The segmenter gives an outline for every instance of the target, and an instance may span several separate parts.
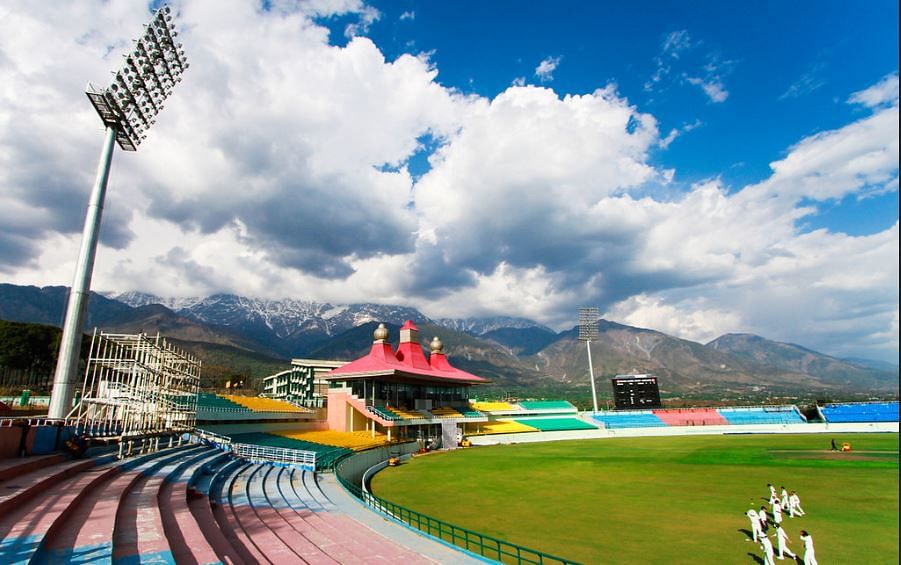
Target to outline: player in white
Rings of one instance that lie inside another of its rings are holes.
[[[789,508],[789,493],[786,489],[785,486],[781,486],[781,493],[780,497],[782,508]]]
[[[818,565],[815,556],[815,552],[812,538],[806,530],[801,530],[800,537],[805,546],[804,565]]]
[[[753,540],[756,544],[759,538],[764,536],[761,526],[759,516],[757,512],[753,507],[746,512],[747,517],[750,518]]]
[[[758,512],[762,533],[766,533],[768,529],[768,523],[767,525],[768,518],[765,506],[761,506]]]
[[[776,525],[781,524],[782,520],[782,507],[780,501],[777,499],[773,501],[772,507],[773,521]]]
[[[796,492],[797,491],[792,491],[789,500],[789,509],[791,517],[795,514],[800,516],[804,516],[805,514],[804,510],[800,507],[800,499]]]
[[[770,492],[770,496],[768,500],[769,504],[773,504],[773,501],[777,499],[775,487],[771,484],[767,484],[767,486]]]
[[[777,541],[778,554],[777,559],[782,560],[784,559],[784,555],[787,555],[793,559],[796,559],[796,554],[786,547],[789,542],[789,538],[785,531],[780,524],[777,524],[774,536],[776,537]]]
[[[760,542],[761,548],[764,553],[764,565],[775,565],[774,560],[774,549],[772,543],[766,535],[762,535]]]

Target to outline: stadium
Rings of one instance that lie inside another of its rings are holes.
[[[771,72],[799,54],[768,49],[785,38],[758,33],[778,21],[776,5],[725,14],[688,29],[664,3],[627,14],[596,3],[457,6],[443,3],[263,2],[47,6],[21,1],[0,8],[14,33],[0,34],[0,73],[6,85],[0,132],[6,224],[0,252],[14,280],[53,279],[74,243],[71,167],[87,137],[59,128],[88,121],[67,101],[70,79],[128,50],[109,83],[84,90],[105,134],[70,288],[34,288],[2,283],[3,345],[16,354],[16,366],[2,363],[0,403],[0,562],[154,564],[441,564],[750,563],[874,563],[899,563],[899,403],[897,399],[898,115],[897,32],[843,34],[810,22],[806,7],[782,21],[793,46],[814,45],[820,52],[788,75]],[[190,65],[174,17],[203,69],[168,127],[182,139],[150,151],[153,159],[123,167],[125,211],[110,205],[103,276],[117,288],[92,299],[108,308],[104,318],[87,310],[113,153],[137,151]],[[516,309],[560,328],[575,301],[598,301],[617,321],[601,320],[597,307],[581,308],[579,329],[558,331],[519,317],[470,335],[474,318],[420,318],[415,308],[385,303],[401,295],[461,317]],[[842,359],[789,343],[727,354],[763,337],[729,330],[779,329],[782,338],[813,335]],[[526,32],[521,45],[541,46],[535,69],[497,33],[503,20]],[[194,296],[247,284],[268,295],[262,302],[231,295]],[[635,325],[651,320],[694,338],[721,336],[703,344]],[[720,43],[750,31],[753,41],[727,51],[704,28],[721,29]],[[438,60],[460,45],[468,52],[438,80]],[[434,328],[467,340],[452,357]],[[486,25],[484,47],[467,46],[472,22]],[[611,405],[599,409],[597,382],[609,381]],[[478,68],[497,54],[508,60],[503,73]],[[553,19],[560,12],[588,26],[581,33]],[[851,10],[819,6],[837,22],[850,21]],[[145,24],[136,40],[119,31],[140,17]],[[253,362],[277,371],[264,377],[237,366]],[[896,5],[863,12],[889,22]],[[655,18],[653,35],[642,35],[636,21]],[[552,43],[533,36],[536,29],[560,33]],[[274,300],[280,291],[316,300]],[[602,321],[615,336],[597,344]],[[602,354],[596,380],[591,342]],[[626,52],[642,52],[642,74]],[[675,140],[686,149],[658,158]],[[151,291],[183,293],[167,299],[137,291]],[[52,300],[65,293],[65,318]],[[882,41],[869,50],[858,34]],[[842,400],[800,400],[833,393]]]
[[[785,518],[785,529],[793,541],[801,528],[815,533],[819,555],[833,562],[853,562],[866,552],[868,563],[896,563],[898,550],[898,402],[847,403],[818,406],[818,422],[808,421],[796,406],[581,411],[565,400],[472,401],[483,378],[455,368],[436,336],[426,357],[416,325],[404,324],[396,350],[384,325],[375,331],[369,354],[298,382],[300,396],[312,399],[316,381],[325,381],[326,408],[280,398],[198,392],[199,362],[163,341],[146,337],[96,334],[81,394],[68,419],[3,418],[0,425],[0,554],[6,563],[375,563],[376,562],[502,563],[682,562],[691,553],[702,563],[758,560],[745,512],[768,504],[766,484],[786,485],[802,495],[806,514]]]

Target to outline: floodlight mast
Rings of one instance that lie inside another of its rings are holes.
[[[596,388],[591,355],[590,342],[598,337],[598,331],[599,309],[595,307],[584,307],[579,309],[579,339],[586,342],[587,351],[594,413],[599,412],[597,397]]]
[[[174,87],[181,79],[181,74],[189,67],[182,45],[174,40],[178,34],[174,26],[172,11],[167,5],[157,10],[120,68],[109,87],[101,90],[89,84],[86,93],[106,128],[106,135],[86,215],[79,255],[71,291],[69,296],[48,414],[49,418],[64,419],[71,410],[83,330],[107,184],[115,141],[124,151],[136,151]]]

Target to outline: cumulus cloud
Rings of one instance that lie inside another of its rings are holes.
[[[541,61],[535,70],[535,76],[539,78],[543,82],[549,82],[553,80],[553,74],[559,65],[561,60],[561,57],[547,57]]]
[[[727,187],[717,178],[678,190],[670,182],[676,172],[659,168],[649,155],[700,124],[685,124],[661,136],[656,118],[631,103],[612,86],[573,96],[517,82],[493,98],[463,95],[440,84],[430,56],[403,55],[389,62],[373,42],[355,32],[345,46],[335,46],[315,18],[341,15],[372,24],[378,16],[355,1],[273,2],[266,11],[242,1],[184,0],[178,21],[192,66],[137,154],[115,153],[93,287],[180,296],[227,292],[270,298],[290,297],[339,303],[367,301],[410,304],[433,316],[521,314],[558,328],[573,326],[577,306],[596,303],[611,318],[705,341],[725,331],[748,331],[837,353],[898,354],[898,226],[866,237],[802,229],[819,202],[898,189],[898,125],[897,74],[849,96],[865,115],[848,125],[802,139],[771,165],[769,178],[748,187]],[[5,31],[0,38],[0,192],[0,268],[11,283],[69,284],[102,134],[98,119],[81,93],[86,77],[102,84],[150,14],[134,3],[100,2],[46,6],[21,1],[0,6]],[[662,41],[669,81],[694,77],[713,84],[731,65],[705,56],[687,32]],[[407,166],[414,154],[428,159],[428,170],[411,176]]]
[[[849,99],[849,103],[860,104],[872,108],[884,106],[898,105],[899,95],[899,74],[896,72],[886,76],[877,83],[863,90],[853,93]]]

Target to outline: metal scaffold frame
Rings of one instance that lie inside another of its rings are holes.
[[[200,360],[176,348],[158,335],[153,339],[144,334],[126,334],[98,333],[95,329],[86,368],[81,400],[68,417],[76,419],[79,432],[85,435],[113,437],[128,439],[192,431],[195,425],[201,366]]]

